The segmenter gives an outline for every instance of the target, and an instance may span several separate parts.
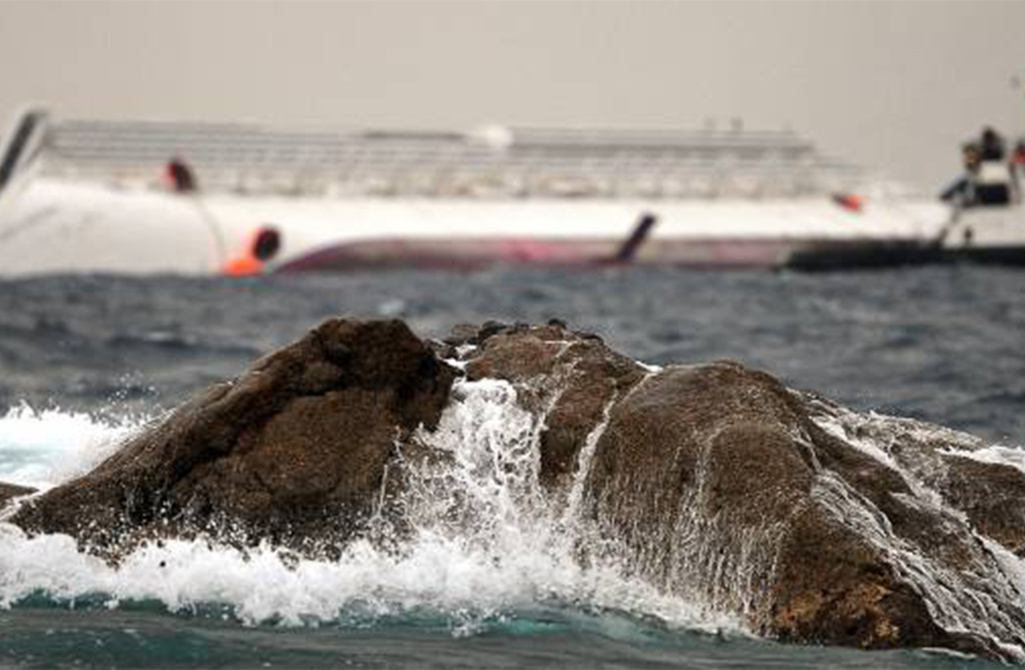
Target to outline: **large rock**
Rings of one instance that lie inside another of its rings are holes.
[[[1018,557],[1025,553],[1025,472],[988,457],[987,445],[955,432],[909,421],[857,414],[816,396],[792,391],[770,376],[730,362],[653,369],[614,352],[598,338],[561,325],[460,327],[444,342],[421,343],[401,322],[328,321],[295,344],[263,359],[234,383],[215,386],[132,440],[94,472],[30,500],[13,519],[29,531],[67,532],[100,552],[141,537],[204,531],[244,543],[266,540],[309,551],[341,545],[371,528],[367,520],[388,517],[392,529],[402,529],[404,476],[419,462],[442,468],[451,454],[431,452],[429,436],[441,419],[455,377],[504,380],[515,389],[515,403],[537,418],[519,439],[537,452],[539,489],[562,524],[570,511],[581,562],[608,562],[714,612],[735,615],[763,635],[785,641],[881,648],[923,646],[952,648],[1017,661],[1025,644],[1025,581]]]
[[[821,408],[815,399],[789,391],[769,376],[729,362],[697,367],[669,369],[647,381],[616,406],[598,446],[588,477],[588,513],[602,535],[620,538],[615,549],[633,569],[657,583],[720,611],[741,614],[757,632],[786,641],[841,644],[870,648],[929,646],[953,648],[999,658],[1010,652],[996,642],[1022,645],[1025,620],[1017,579],[982,536],[987,528],[973,525],[955,505],[989,490],[987,481],[957,480],[975,493],[945,500],[884,454],[845,441],[813,420],[812,410]]]
[[[814,396],[793,392],[768,375],[728,362],[651,371],[609,350],[597,339],[556,327],[490,326],[471,336],[465,329],[457,341],[469,377],[507,379],[519,389],[524,406],[545,414],[546,429],[539,440],[542,482],[565,483],[578,464],[587,468],[583,514],[590,522],[593,536],[583,545],[626,564],[630,570],[715,611],[741,615],[755,631],[783,641],[841,644],[870,648],[928,646],[952,648],[996,658],[1015,658],[1025,632],[1022,584],[1000,551],[1020,551],[1025,533],[1025,475],[1017,468],[970,459],[982,445],[963,435],[913,422],[858,415]],[[590,463],[579,458],[590,441]]]
[[[176,410],[161,423],[131,440],[113,456],[84,477],[54,489],[23,507],[12,521],[28,530],[69,533],[96,550],[107,551],[146,535],[201,531],[243,542],[265,539],[295,547],[336,544],[362,529],[381,488],[384,466],[397,446],[420,425],[434,426],[444,406],[455,374],[398,320],[368,323],[330,319],[294,344],[263,358],[236,381],[215,385]]]

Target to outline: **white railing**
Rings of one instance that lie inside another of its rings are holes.
[[[246,124],[50,120],[37,161],[43,174],[147,187],[160,184],[164,164],[177,156],[191,167],[204,191],[330,196],[526,198],[531,197],[642,198],[781,197],[860,189],[869,177],[862,170],[824,157],[808,142],[790,132],[640,130],[595,130],[528,128],[472,133],[421,131],[291,131]]]

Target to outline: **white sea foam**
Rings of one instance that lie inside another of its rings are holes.
[[[587,439],[565,499],[545,494],[541,487],[539,441],[547,418],[520,408],[515,387],[501,380],[458,381],[436,431],[418,433],[416,447],[400,454],[405,485],[399,501],[413,530],[395,551],[365,540],[352,543],[338,560],[301,560],[266,545],[245,552],[200,541],[173,540],[136,549],[115,567],[78,551],[73,538],[61,535],[28,536],[13,525],[0,523],[0,607],[12,607],[32,595],[69,603],[87,598],[114,607],[124,602],[158,601],[174,612],[221,606],[246,623],[278,621],[287,625],[333,621],[343,622],[428,613],[446,618],[454,634],[471,634],[496,619],[549,606],[567,606],[588,610],[613,610],[640,617],[654,617],[673,627],[743,633],[742,623],[700,597],[701,589],[659,588],[617,564],[614,552],[582,557],[581,546],[595,539],[580,510],[581,490],[597,443],[610,418],[611,403]],[[826,509],[889,557],[898,572],[921,593],[943,625],[998,639],[1015,627],[987,600],[961,598],[975,583],[923,556],[895,534],[884,514],[831,473],[820,471],[813,495]],[[51,487],[89,468],[109,453],[138,423],[109,424],[86,415],[21,407],[0,418],[0,481]],[[977,556],[976,574],[1004,601],[1013,601],[1025,586],[1025,569],[1021,560],[982,537],[989,553]],[[758,535],[735,563],[725,567],[713,562],[690,574],[711,574],[731,598],[743,598],[760,586],[744,580],[761,571],[747,568],[766,557],[758,553],[775,542]],[[827,430],[919,485],[891,456],[884,440],[852,439],[842,417]],[[1017,450],[991,447],[957,455],[1025,465]],[[715,523],[695,523],[694,528],[678,527],[674,535],[683,543],[697,532],[713,550]],[[905,501],[956,518],[936,497],[919,494]]]
[[[1011,447],[999,445],[992,445],[984,448],[973,450],[961,450],[951,449],[941,452],[947,455],[957,456],[991,464],[1006,465],[1017,469],[1025,474],[1025,449],[1018,447]]]
[[[726,618],[711,619],[681,600],[669,597],[642,583],[625,579],[614,570],[587,569],[528,548],[497,561],[493,553],[439,537],[420,536],[402,556],[387,555],[360,541],[338,561],[289,561],[280,553],[265,546],[244,554],[234,549],[192,541],[173,541],[136,550],[117,569],[77,551],[71,537],[56,535],[29,538],[10,524],[0,524],[0,608],[9,606],[39,591],[60,602],[101,595],[112,607],[123,601],[158,600],[174,611],[188,611],[205,604],[226,604],[247,624],[277,619],[290,626],[312,620],[329,622],[354,611],[368,617],[398,616],[411,611],[432,610],[448,617],[466,632],[489,618],[531,608],[540,603],[565,603],[593,608],[607,608],[643,616],[656,616],[671,625],[708,630],[739,630],[736,623]]]
[[[36,593],[62,602],[91,597],[115,606],[121,602],[155,600],[178,612],[210,605],[225,605],[244,622],[280,621],[287,624],[361,617],[397,616],[426,610],[447,618],[456,634],[470,633],[493,618],[550,605],[615,610],[691,629],[742,632],[736,619],[710,614],[684,599],[663,592],[623,572],[614,564],[582,563],[574,549],[574,527],[546,502],[538,481],[538,441],[544,420],[517,407],[515,390],[504,381],[458,382],[436,432],[419,434],[420,446],[436,456],[417,463],[409,454],[405,464],[410,486],[402,502],[416,530],[397,552],[387,552],[366,541],[355,542],[338,560],[297,560],[266,545],[246,552],[198,541],[176,540],[137,549],[115,567],[78,551],[70,536],[47,535],[30,538],[13,525],[0,523],[0,607],[9,607]],[[18,434],[21,481],[53,484],[65,477],[61,462],[74,462],[74,470],[94,461],[132,427],[106,425],[79,415],[33,413],[25,411],[0,421],[29,426]],[[5,468],[11,448],[0,452],[0,473]]]
[[[817,424],[827,432],[891,469],[899,470],[899,466],[887,450],[886,446],[868,438],[863,438],[851,433],[847,428],[848,423],[843,420],[838,416],[822,415],[815,418]],[[849,415],[843,417],[849,421]]]
[[[88,471],[111,453],[121,441],[142,424],[142,420],[128,420],[116,424],[98,420],[85,413],[69,413],[54,409],[38,410],[24,404],[9,410],[0,420],[0,481],[43,489],[49,488]]]

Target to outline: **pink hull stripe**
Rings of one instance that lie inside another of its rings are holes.
[[[280,272],[354,269],[380,267],[474,268],[495,264],[539,266],[602,266],[612,264],[620,241],[595,239],[549,240],[507,238],[469,239],[427,240],[390,239],[349,243],[323,248],[305,255],[286,260],[275,269]],[[661,240],[643,245],[633,262],[644,265],[666,265],[692,267],[766,268],[785,266],[793,251],[808,244],[784,240],[707,240],[670,241]]]

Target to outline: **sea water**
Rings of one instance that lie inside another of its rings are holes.
[[[47,488],[89,470],[128,436],[199,388],[237,373],[264,351],[291,341],[325,316],[402,317],[422,336],[439,336],[459,322],[563,319],[575,327],[597,331],[615,348],[652,365],[731,358],[769,370],[793,387],[815,389],[855,408],[915,417],[974,433],[994,444],[981,457],[1022,465],[1025,393],[1025,274],[1001,269],[954,267],[849,274],[706,273],[632,269],[582,273],[499,270],[469,274],[408,272],[223,281],[174,278],[52,277],[0,284],[0,481]],[[512,388],[495,381],[461,385],[427,447],[447,453],[446,467],[417,470],[409,508],[416,532],[402,552],[390,555],[358,542],[335,561],[298,560],[266,546],[247,552],[183,540],[138,549],[115,568],[79,552],[67,536],[28,537],[10,525],[0,525],[0,666],[178,666],[739,667],[985,667],[981,661],[934,650],[879,652],[780,645],[751,636],[741,622],[653,588],[613,563],[581,564],[571,546],[582,531],[573,515],[573,485],[567,506],[549,508],[537,485],[536,418],[517,410]],[[577,475],[587,468],[588,449],[582,450]]]

